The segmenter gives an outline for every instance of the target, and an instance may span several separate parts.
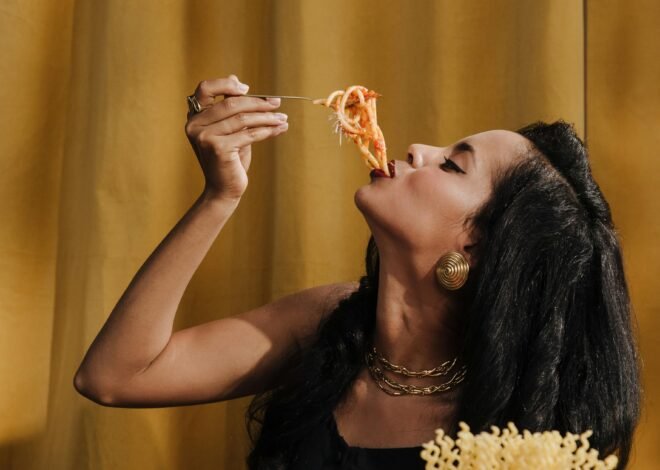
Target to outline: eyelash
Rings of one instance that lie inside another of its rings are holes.
[[[458,167],[454,161],[445,157],[444,156],[445,162],[439,165],[442,169],[448,168],[461,173],[466,173],[459,167]]]

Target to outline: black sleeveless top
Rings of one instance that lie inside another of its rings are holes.
[[[424,470],[426,461],[420,456],[423,446],[390,448],[368,448],[349,446],[339,432],[332,412],[319,426],[305,438],[299,447],[297,461],[290,470],[380,470]]]

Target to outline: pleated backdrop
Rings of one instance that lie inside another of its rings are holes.
[[[630,468],[651,469],[660,461],[660,303],[658,299],[660,163],[660,3],[652,0],[436,1],[314,1],[308,0],[146,1],[4,0],[0,8],[0,355],[0,468],[15,470],[58,469],[241,469],[248,444],[243,414],[250,397],[223,403],[159,409],[117,409],[100,407],[77,394],[71,381],[84,353],[139,267],[200,194],[204,179],[184,133],[187,97],[201,80],[235,74],[255,92],[322,97],[336,89],[359,83],[382,93],[378,114],[391,158],[404,159],[410,142],[447,145],[462,137],[490,129],[515,129],[534,120],[564,119],[574,123],[590,149],[594,174],[610,203],[622,240],[628,277],[639,326],[647,398]],[[185,291],[175,322],[175,330],[241,312],[294,291],[319,284],[358,279],[369,231],[353,202],[354,190],[368,182],[367,170],[350,141],[340,146],[325,108],[291,100],[280,107],[289,115],[290,131],[274,140],[254,145],[249,189]]]

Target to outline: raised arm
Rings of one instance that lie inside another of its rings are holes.
[[[237,206],[247,186],[247,173],[251,158],[251,144],[285,132],[282,118],[273,112],[280,103],[239,96],[245,93],[236,77],[231,77],[201,82],[194,93],[204,109],[196,114],[189,114],[185,130],[205,177],[205,187],[199,198],[143,264],[121,297],[87,352],[74,378],[74,384],[81,393],[106,401],[103,397],[136,375],[146,370],[166,348],[172,337],[173,322],[179,303],[190,280],[218,234]],[[215,96],[228,96],[222,100],[214,103]]]

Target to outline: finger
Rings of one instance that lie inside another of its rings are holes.
[[[207,108],[213,105],[215,97],[223,95],[241,95],[247,92],[249,88],[249,86],[240,82],[235,75],[230,75],[229,77],[214,79],[210,79],[201,81],[196,88],[194,94],[200,104],[203,108]]]
[[[218,135],[227,135],[235,133],[242,130],[247,127],[251,128],[267,126],[276,126],[287,121],[288,117],[286,114],[269,112],[241,112],[231,117],[212,124],[205,128],[213,131],[212,133]]]
[[[235,96],[229,97],[217,102],[202,113],[198,114],[191,119],[191,124],[195,126],[206,126],[215,122],[221,121],[240,113],[264,111],[272,111],[278,108],[281,102],[280,98],[267,100],[260,98]]]
[[[209,136],[208,140],[215,140],[215,147],[221,152],[238,152],[240,148],[253,143],[264,140],[270,137],[278,135],[284,132],[288,129],[288,123],[284,123],[278,126],[268,126],[249,128],[244,129],[234,134],[219,136]]]

